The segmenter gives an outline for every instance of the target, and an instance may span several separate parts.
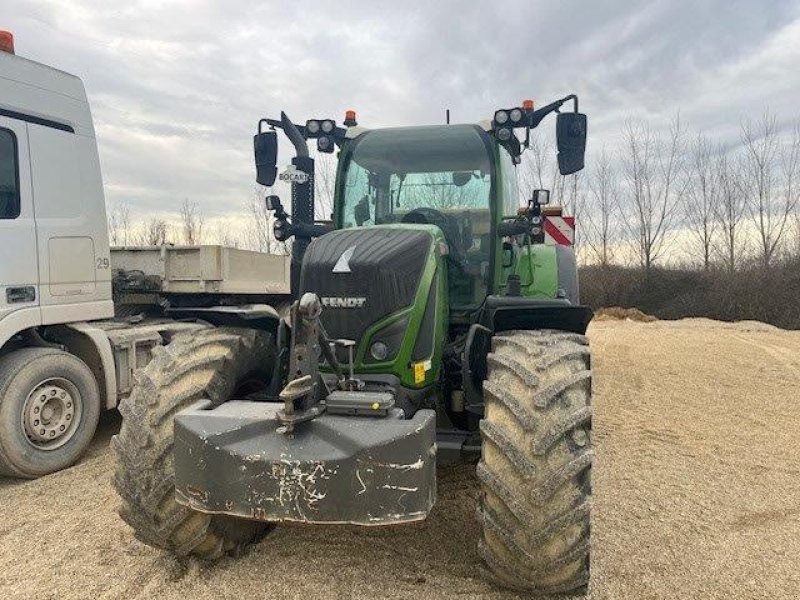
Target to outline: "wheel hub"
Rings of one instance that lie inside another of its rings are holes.
[[[58,378],[51,378],[35,386],[28,396],[23,411],[22,417],[24,429],[29,441],[39,449],[51,450],[59,447],[66,443],[72,436],[77,428],[80,416],[81,404],[80,394],[72,383],[64,379]]]

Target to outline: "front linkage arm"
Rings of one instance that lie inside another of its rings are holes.
[[[355,378],[353,372],[353,341],[344,339],[330,340],[320,320],[322,305],[316,294],[306,293],[292,305],[290,313],[292,336],[289,358],[289,372],[291,378],[278,397],[284,402],[284,408],[277,413],[277,419],[284,425],[286,433],[292,433],[296,424],[310,420],[322,414],[332,400],[335,404],[337,396],[331,395],[319,372],[320,357],[322,357],[336,376],[338,390],[348,392],[358,391],[363,388],[363,383]],[[345,375],[333,349],[337,345],[348,349],[348,376]]]

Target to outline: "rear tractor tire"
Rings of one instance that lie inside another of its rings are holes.
[[[488,356],[488,376],[484,384],[485,415],[480,425],[482,440],[482,457],[477,469],[482,491],[478,515],[484,529],[478,550],[495,580],[502,585],[526,591],[549,594],[582,592],[588,588],[590,568],[591,434],[591,377],[588,341],[583,335],[545,330],[541,331],[510,331],[496,335],[492,341],[492,351]]]
[[[153,359],[139,374],[132,394],[119,405],[123,418],[120,433],[111,440],[116,460],[114,485],[122,501],[119,513],[140,541],[180,556],[193,555],[206,560],[215,560],[228,553],[235,553],[265,533],[269,525],[231,517],[200,513],[177,503],[174,496],[173,423],[175,414],[205,398],[217,406],[237,394],[247,395],[256,386],[268,383],[275,357],[275,348],[270,335],[258,331],[218,328],[197,331],[177,336],[167,345],[156,349]]]

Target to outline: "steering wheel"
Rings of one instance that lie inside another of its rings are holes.
[[[435,225],[441,229],[450,248],[449,256],[457,263],[463,264],[464,258],[460,242],[461,238],[459,227],[455,219],[446,215],[440,211],[429,207],[422,207],[411,210],[400,219],[402,223]]]

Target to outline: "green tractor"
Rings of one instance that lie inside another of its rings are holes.
[[[177,336],[140,372],[134,393],[122,404],[123,424],[113,443],[117,459],[115,485],[122,498],[121,514],[141,541],[179,554],[214,559],[257,539],[277,522],[389,525],[424,520],[436,501],[436,465],[455,460],[475,461],[482,492],[478,513],[483,529],[478,550],[494,580],[508,587],[547,593],[572,592],[588,587],[591,483],[591,371],[586,329],[593,313],[579,303],[575,255],[571,247],[544,244],[542,207],[549,193],[542,189],[521,209],[515,171],[534,127],[555,111],[559,169],[565,175],[583,169],[587,123],[573,94],[536,110],[529,101],[521,107],[496,111],[491,122],[369,130],[359,127],[350,111],[341,127],[329,118],[294,124],[286,115],[261,121],[254,139],[258,183],[271,187],[277,176],[277,128],[291,140],[297,154],[281,178],[292,184],[291,216],[275,195],[265,199],[275,215],[275,238],[292,241],[291,273],[292,295],[284,306],[262,307],[190,335]],[[332,221],[314,221],[314,164],[306,145],[310,138],[321,152],[339,151]],[[570,101],[575,111],[559,112]]]

